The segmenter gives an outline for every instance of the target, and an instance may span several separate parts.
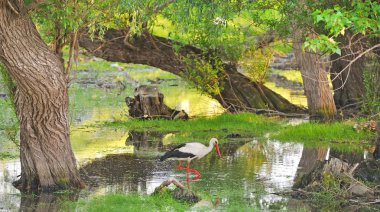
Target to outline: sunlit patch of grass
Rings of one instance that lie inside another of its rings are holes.
[[[129,72],[132,78],[143,83],[147,81],[145,80],[151,79],[149,80],[154,80],[158,78],[163,79],[173,79],[180,80],[180,77],[177,76],[169,72],[164,71],[156,68],[149,68],[151,69],[146,71],[142,70],[133,70]],[[154,71],[150,70],[153,69],[154,69]]]
[[[106,126],[115,127],[125,127],[131,130],[141,131],[146,130],[166,132],[175,132],[186,133],[196,135],[196,137],[200,137],[214,135],[219,137],[223,137],[231,133],[238,133],[242,136],[263,136],[265,133],[281,126],[281,121],[279,121],[274,118],[270,118],[250,113],[240,113],[238,114],[224,114],[217,116],[196,118],[188,121],[176,120],[165,120],[161,119],[151,120],[129,120],[122,122],[113,122],[105,123]]]
[[[144,65],[140,64],[124,63],[107,61],[102,59],[97,58],[96,60],[92,58],[86,58],[86,56],[80,55],[79,58],[79,62],[72,65],[72,71],[81,71],[86,70],[99,72],[110,71],[118,71],[120,68],[125,69],[143,69],[149,67],[149,66]]]
[[[271,138],[276,139],[283,141],[289,141],[306,142],[304,143],[313,142],[321,142],[344,143],[357,143],[362,141],[367,142],[374,137],[374,133],[364,132],[356,132],[350,124],[337,122],[333,123],[319,123],[313,122],[311,123],[305,123],[295,126],[288,126],[284,127],[275,134],[271,135]]]
[[[302,85],[303,83],[303,81],[301,73],[299,70],[272,70],[272,73],[277,74],[286,78],[287,80],[301,83]]]
[[[155,195],[141,195],[136,193],[124,194],[110,193],[103,196],[95,197],[87,201],[81,200],[77,203],[69,203],[65,204],[65,209],[72,211],[78,211],[101,212],[106,211],[110,212],[115,211],[115,212],[124,211],[164,211],[184,211],[190,208],[188,204],[174,200],[169,194]]]

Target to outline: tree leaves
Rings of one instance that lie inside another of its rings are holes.
[[[304,45],[306,47],[314,51],[317,49],[327,52],[341,54],[341,51],[334,39],[340,35],[344,35],[347,30],[357,33],[374,37],[380,36],[380,5],[377,1],[365,0],[367,1],[356,0],[352,1],[351,7],[345,7],[336,5],[332,8],[324,9],[326,10],[316,9],[312,14],[315,24],[322,23],[328,34],[326,35],[322,34],[315,38],[308,38]]]

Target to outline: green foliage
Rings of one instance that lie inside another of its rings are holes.
[[[218,95],[223,89],[223,84],[220,83],[223,81],[224,73],[224,68],[222,60],[216,56],[212,56],[211,58],[198,58],[195,56],[190,56],[183,59],[184,63],[185,63],[186,67],[185,71],[183,75],[185,79],[186,79],[201,91],[207,94],[212,95]]]
[[[204,49],[210,49],[217,50],[219,55],[226,59],[236,61],[240,56],[243,49],[244,37],[252,33],[251,29],[248,27],[244,27],[241,22],[236,22],[235,19],[240,15],[243,10],[248,11],[251,5],[247,2],[214,0],[210,1],[196,0],[194,1],[175,1],[166,9],[162,12],[162,16],[171,21],[176,27],[176,31],[172,32],[172,37],[177,40],[182,40],[189,44],[198,46]]]
[[[273,50],[269,48],[265,49],[250,49],[246,50],[242,58],[239,62],[239,65],[247,72],[249,77],[255,82],[264,83],[265,80],[268,72],[270,63],[271,63],[273,54]]]
[[[316,9],[312,14],[315,24],[322,23],[326,31],[326,34],[321,34],[316,38],[310,38],[305,42],[305,46],[313,50],[320,49],[318,50],[340,54],[340,50],[334,38],[336,38],[340,35],[344,35],[348,29],[349,30],[358,34],[367,35],[370,37],[378,37],[380,34],[380,21],[379,17],[380,13],[380,3],[377,1],[368,0],[364,1],[359,0],[355,0],[350,3],[346,2],[340,5],[336,4],[332,8],[322,9]]]
[[[14,143],[14,144],[18,145],[18,134],[19,124],[18,120],[16,116],[16,110],[14,102],[14,94],[16,86],[10,76],[8,72],[6,71],[4,66],[0,63],[0,86],[4,84],[4,88],[0,87],[0,91],[5,90],[7,97],[4,99],[0,99],[0,107],[2,111],[0,114],[0,130],[3,130],[5,137]]]
[[[339,43],[327,36],[322,34],[323,35],[318,35],[317,37],[313,38],[309,38],[304,42],[303,47],[309,49],[314,52],[317,52],[317,50],[324,52],[328,52],[335,53],[341,55],[341,50],[338,45]]]
[[[165,193],[161,195],[140,195],[136,193],[126,194],[111,193],[103,196],[94,197],[87,201],[80,201],[77,203],[73,203],[67,202],[64,208],[65,210],[74,211],[79,211],[100,212],[107,211],[111,212],[113,211],[117,212],[122,211],[134,211],[138,212],[143,211],[185,211],[189,209],[189,205],[175,200],[168,194]]]
[[[20,156],[17,154],[15,154],[11,152],[0,152],[0,160],[7,159],[12,159],[17,158]]]
[[[8,97],[9,97],[9,101],[12,105],[12,107],[14,110],[15,113],[15,107],[13,103],[14,101],[14,94],[16,87],[15,83],[14,83],[9,74],[3,65],[0,62],[0,84],[2,84],[5,86],[5,90]]]
[[[372,115],[376,114],[380,112],[380,86],[379,82],[380,78],[379,68],[380,64],[379,62],[374,63],[376,64],[368,64],[366,68],[363,73],[364,88],[364,92],[362,110],[365,113]]]

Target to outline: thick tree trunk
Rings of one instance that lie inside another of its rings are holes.
[[[82,34],[79,39],[79,45],[89,51],[91,54],[109,61],[143,64],[153,66],[180,76],[184,75],[185,65],[181,58],[190,55],[196,55],[201,59],[203,55],[201,50],[193,46],[181,44],[171,40],[154,36],[148,33],[144,33],[140,36],[133,39],[133,43],[125,40],[128,30],[120,30],[110,29],[105,32],[103,40],[97,38],[91,39],[87,34]],[[267,109],[285,112],[291,112],[300,111],[302,110],[266,87],[250,80],[245,76],[238,72],[235,64],[224,64],[226,78],[220,79],[224,87],[219,96],[214,96],[224,107],[233,112],[240,111],[257,111],[257,109]],[[178,53],[175,49],[175,46],[182,46]]]
[[[313,119],[329,120],[333,119],[336,114],[336,109],[333,97],[332,91],[330,90],[325,65],[321,61],[321,57],[319,54],[306,51],[302,51],[302,43],[300,37],[296,35],[296,39],[295,39],[293,44],[296,60],[299,67],[302,75],[305,93],[307,100],[309,112]]]
[[[349,63],[353,59],[360,53],[355,54],[354,52],[358,52],[363,46],[361,42],[357,43],[357,39],[351,41],[351,33],[347,32],[344,37],[339,38],[339,42],[346,47],[342,49],[342,53],[340,56],[336,54],[331,55],[332,65],[330,70],[333,88],[334,90],[334,98],[335,104],[337,108],[348,107],[350,104],[354,107],[358,108],[356,104],[361,101],[364,94],[363,72],[365,67],[365,57],[361,57],[350,66],[350,68],[342,71]],[[348,43],[352,43],[351,47]],[[360,36],[358,39],[362,39]]]
[[[69,140],[69,129],[67,116],[68,108],[67,77],[64,72],[64,68],[58,56],[51,52],[42,40],[30,18],[24,12],[24,0],[9,0],[0,2],[0,60],[5,66],[10,75],[16,84],[15,100],[16,112],[20,122],[20,142],[21,178],[13,184],[22,191],[32,192],[37,191],[53,191],[59,189],[74,187],[83,187],[76,165],[76,161]]]

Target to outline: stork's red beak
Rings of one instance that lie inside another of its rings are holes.
[[[221,156],[221,155],[218,144],[215,144],[216,150],[219,156],[220,158]]]

